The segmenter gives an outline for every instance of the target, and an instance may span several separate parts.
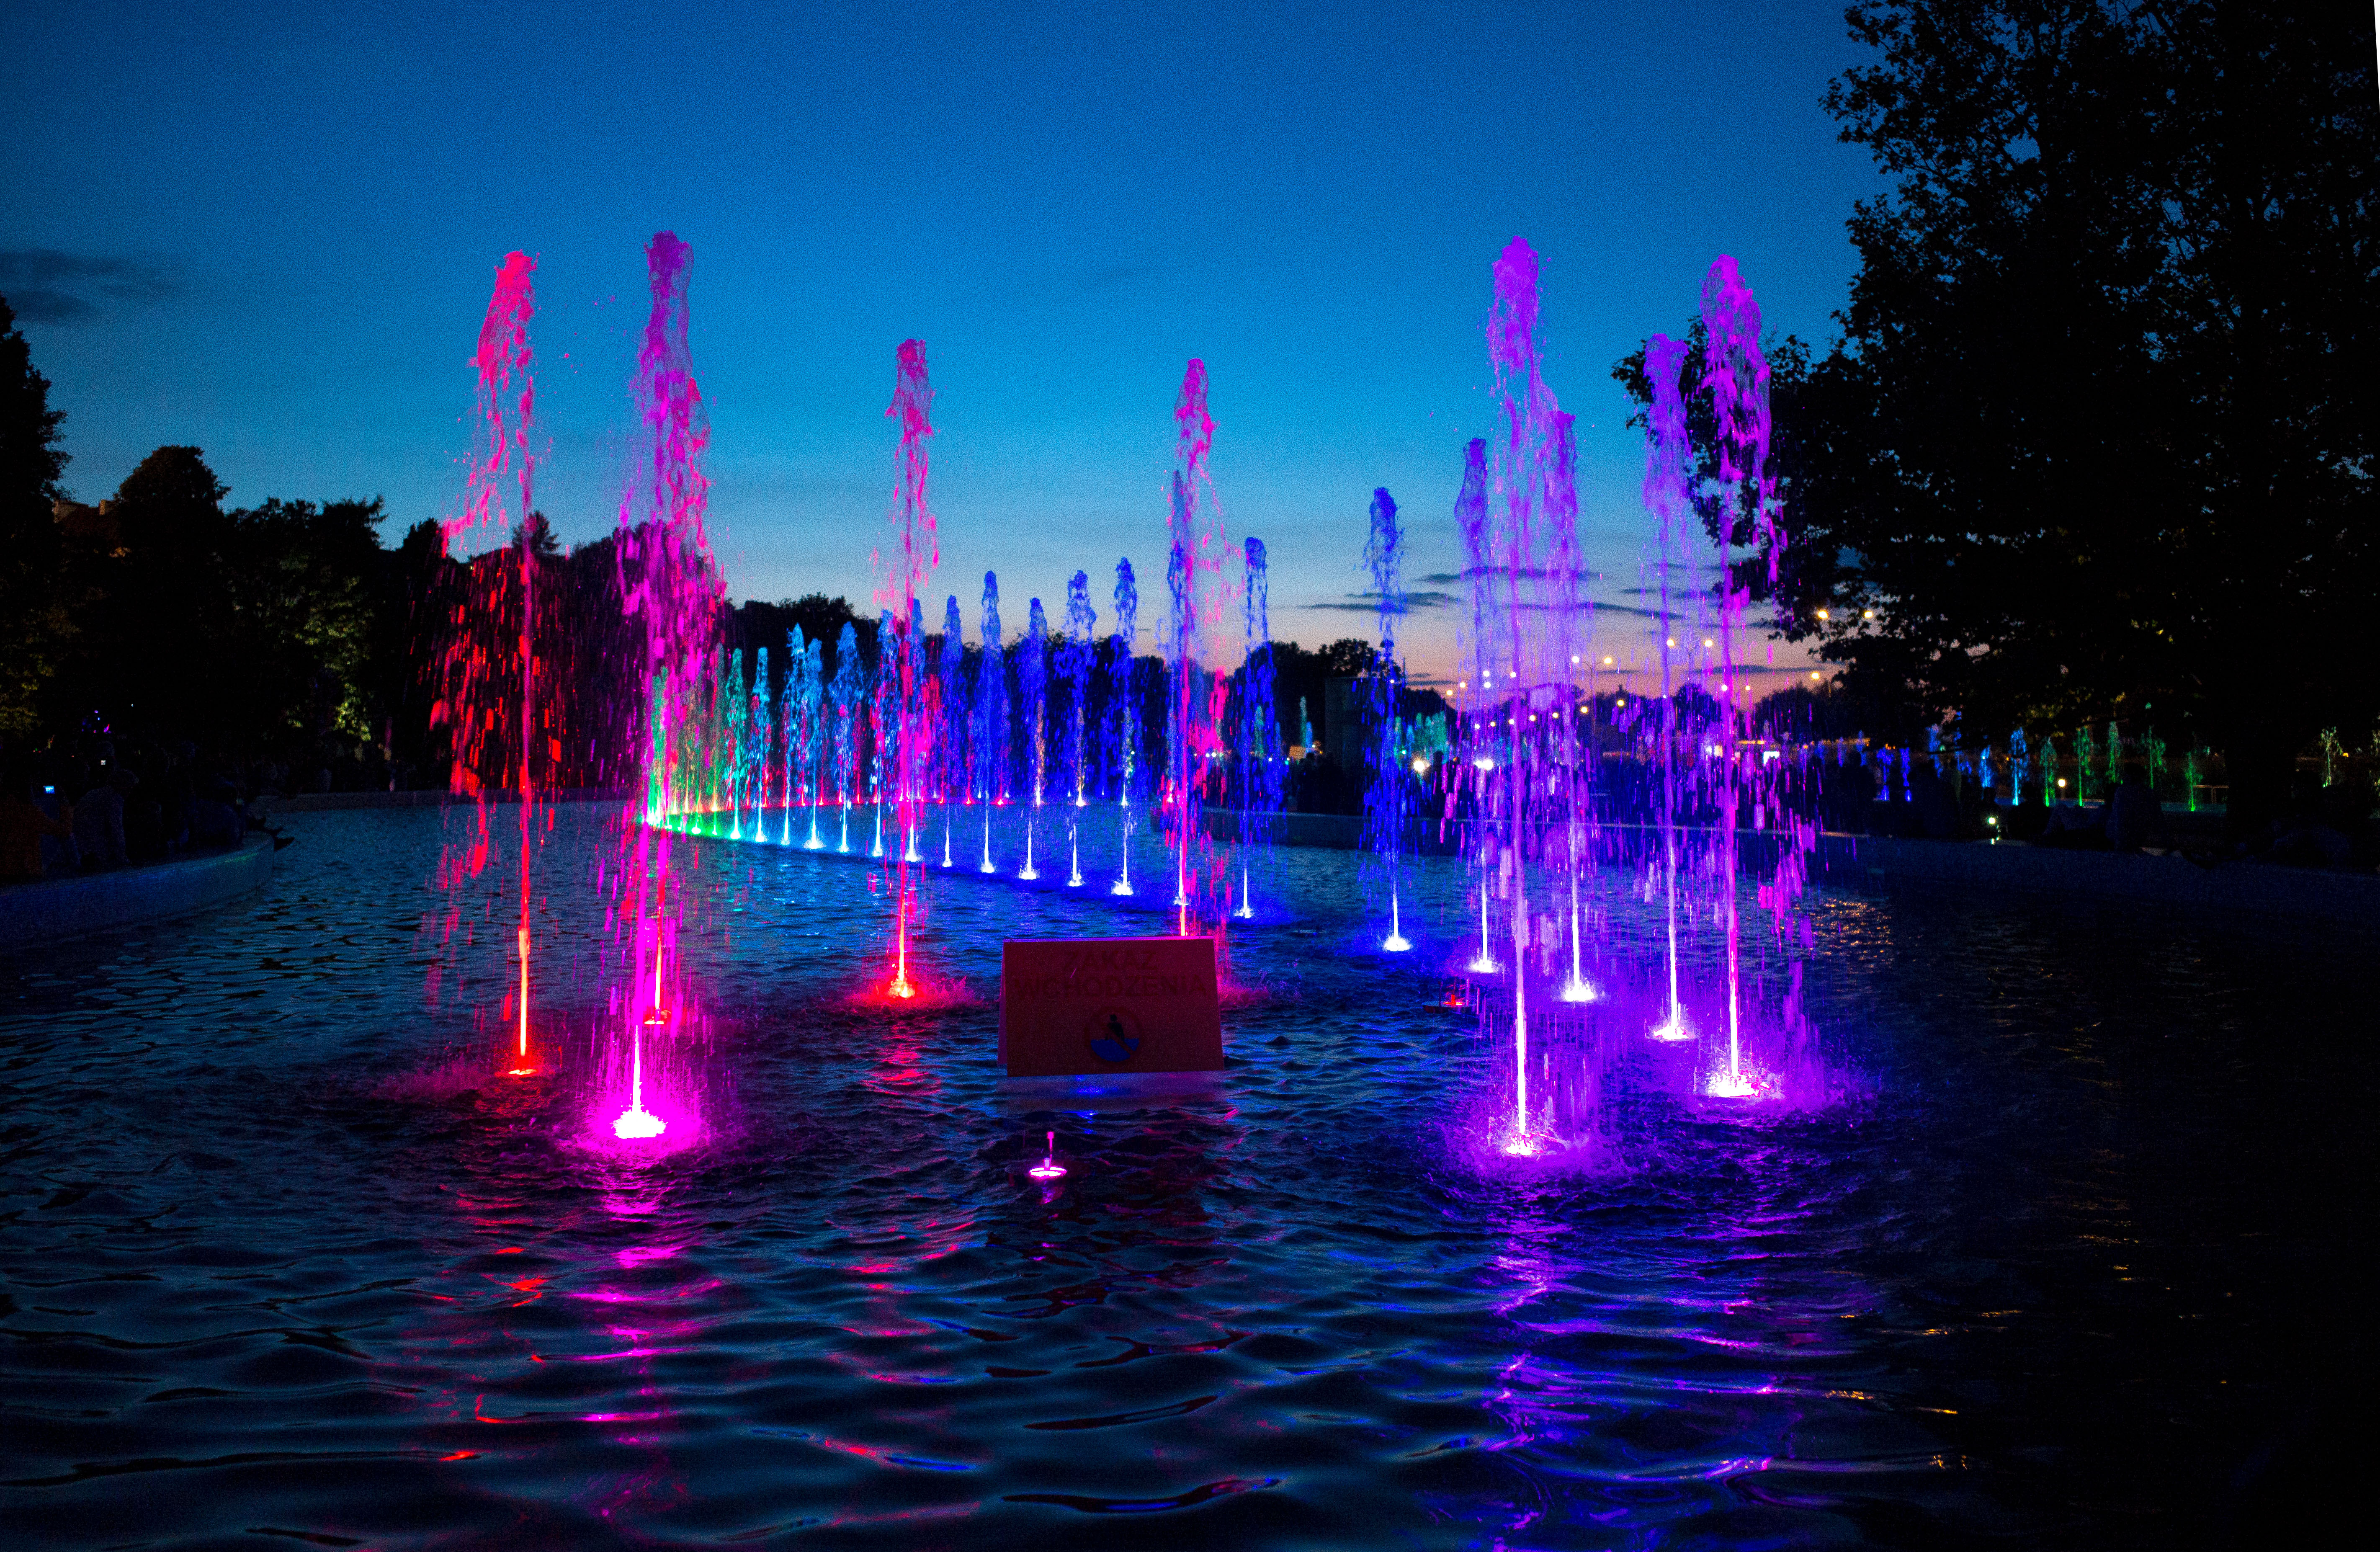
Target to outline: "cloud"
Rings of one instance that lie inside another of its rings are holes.
[[[113,303],[153,303],[172,297],[182,290],[179,267],[123,256],[84,255],[46,249],[0,249],[0,291],[20,321],[66,324],[89,321]]]
[[[1415,578],[1419,582],[1442,586],[1470,581],[1482,576],[1506,577],[1515,576],[1530,579],[1557,579],[1565,575],[1548,568],[1522,568],[1517,573],[1510,566],[1473,567],[1460,573],[1433,573]],[[1582,569],[1565,574],[1574,579],[1603,580],[1605,575]]]
[[[1409,613],[1417,611],[1449,607],[1462,601],[1456,595],[1441,590],[1407,591],[1401,596],[1401,606],[1390,611],[1396,613]],[[1378,613],[1381,595],[1368,592],[1346,595],[1349,599],[1356,601],[1294,604],[1286,607],[1314,611]]]

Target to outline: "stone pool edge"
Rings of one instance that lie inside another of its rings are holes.
[[[0,888],[0,945],[11,950],[42,945],[115,928],[164,921],[207,910],[244,897],[261,887],[273,875],[274,847],[270,835],[256,835],[230,850],[134,867],[49,879]]]

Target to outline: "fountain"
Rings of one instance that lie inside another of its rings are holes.
[[[1225,686],[1198,659],[1208,616],[1220,613],[1218,595],[1222,527],[1206,466],[1215,427],[1207,407],[1207,377],[1203,360],[1192,359],[1187,366],[1176,404],[1177,459],[1168,513],[1168,588],[1172,606],[1168,624],[1167,767],[1160,792],[1167,843],[1174,861],[1174,905],[1177,936],[1192,937],[1194,925],[1213,920],[1219,939],[1224,915],[1207,866],[1210,852],[1202,819],[1207,789],[1222,751],[1218,727]]]
[[[1654,393],[1647,420],[1644,498],[1656,521],[1661,719],[1658,727],[1659,780],[1658,820],[1661,837],[1666,941],[1667,1015],[1650,1032],[1656,1040],[1683,1044],[1694,1039],[1681,1000],[1678,932],[1680,851],[1677,687],[1673,662],[1677,646],[1673,609],[1674,568],[1681,564],[1682,523],[1687,513],[1689,445],[1682,383],[1686,346],[1658,333],[1645,343],[1645,370]]]
[[[1008,778],[1008,750],[1005,688],[1006,670],[996,574],[986,571],[981,597],[980,646],[976,687],[976,797],[982,808],[982,847],[978,871],[987,875],[996,872],[990,851],[993,808],[1005,802]]]
[[[931,570],[940,561],[937,524],[928,501],[929,462],[925,439],[933,433],[929,416],[932,394],[922,341],[905,340],[897,352],[895,394],[886,413],[900,422],[895,505],[896,574],[891,594],[905,637],[896,641],[880,633],[880,678],[888,650],[894,665],[895,742],[892,781],[898,861],[895,866],[894,970],[887,992],[905,1000],[917,995],[917,982],[910,974],[909,933],[917,910],[917,843],[930,768],[930,743],[939,721],[936,688],[923,673],[922,593]]]
[[[1263,541],[1251,535],[1244,542],[1244,647],[1238,756],[1240,795],[1239,814],[1240,903],[1233,915],[1245,921],[1256,916],[1252,889],[1252,858],[1270,844],[1272,821],[1282,802],[1283,775],[1276,737],[1275,683],[1269,624],[1269,561]]]
[[[1025,861],[1017,876],[1028,882],[1040,877],[1035,865],[1036,827],[1044,798],[1046,773],[1046,743],[1047,621],[1040,599],[1029,599],[1026,632],[1018,650],[1018,673],[1026,730],[1025,753],[1031,797],[1026,812]]]
[[[1108,700],[1113,731],[1112,746],[1115,751],[1115,798],[1119,807],[1119,877],[1110,890],[1113,895],[1128,897],[1134,894],[1130,878],[1130,854],[1134,831],[1135,782],[1142,729],[1140,708],[1133,685],[1138,597],[1135,576],[1129,559],[1120,557],[1115,570],[1114,610],[1117,630],[1110,637],[1108,656]]]
[[[1396,621],[1404,609],[1401,567],[1404,536],[1396,503],[1386,488],[1376,489],[1369,509],[1370,524],[1365,555],[1378,605],[1378,645],[1367,683],[1371,693],[1371,778],[1366,798],[1369,850],[1384,863],[1390,923],[1380,948],[1390,952],[1409,952],[1413,945],[1402,930],[1401,855],[1406,844],[1408,783],[1396,732],[1402,675],[1395,637]]]
[[[628,615],[642,626],[651,755],[646,774],[648,824],[627,826],[626,855],[614,875],[621,891],[617,919],[634,925],[630,976],[613,1000],[627,1017],[628,1105],[612,1129],[624,1140],[658,1138],[665,1123],[650,1109],[646,1052],[648,1036],[676,1035],[687,1021],[685,993],[667,979],[678,922],[671,888],[671,833],[662,821],[681,807],[680,781],[699,783],[700,735],[722,586],[710,554],[705,526],[709,485],[700,465],[708,436],[687,346],[689,249],[670,233],[658,233],[647,249],[652,304],[638,358],[636,399],[651,437],[650,469],[621,508],[616,541],[623,599]],[[631,522],[640,495],[644,515]],[[699,785],[683,799],[699,802]]]
[[[1069,687],[1072,717],[1071,770],[1075,793],[1068,817],[1070,850],[1069,888],[1080,888],[1084,882],[1080,863],[1080,820],[1087,800],[1087,729],[1091,665],[1094,652],[1096,613],[1089,601],[1087,572],[1077,570],[1069,580],[1067,589],[1068,629],[1059,650],[1059,673]]]
[[[452,790],[472,797],[475,839],[443,863],[440,874],[450,890],[482,868],[489,852],[488,771],[501,787],[507,765],[519,811],[516,951],[510,1075],[527,1076],[537,1071],[529,1049],[533,836],[538,797],[531,761],[537,746],[535,546],[532,540],[535,457],[530,443],[534,402],[533,360],[528,333],[534,316],[533,258],[515,250],[501,263],[475,353],[480,443],[469,467],[464,513],[440,527],[441,544],[450,552],[482,531],[506,532],[506,488],[517,480],[517,528],[510,577],[500,564],[474,564],[465,573],[475,593],[442,658],[445,693],[431,718],[455,733]],[[509,614],[516,617],[510,707],[496,655],[501,649],[483,628]],[[511,751],[501,748],[500,727],[515,734]]]

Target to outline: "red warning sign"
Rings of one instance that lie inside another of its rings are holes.
[[[1212,1071],[1224,1067],[1214,948],[1211,938],[1170,938],[1007,941],[1003,944],[1000,1051],[1010,1076],[1040,1076],[1101,1073]]]

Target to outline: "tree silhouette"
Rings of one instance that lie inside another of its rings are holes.
[[[33,367],[30,349],[5,298],[0,298],[0,735],[22,737],[37,726],[40,696],[57,669],[73,628],[68,611],[70,599],[62,572],[63,552],[53,505],[67,498],[60,479],[69,456],[58,448],[65,412],[48,406],[49,382]]]
[[[2370,35],[2355,17],[2226,0],[2148,6],[2114,0],[1909,1],[1854,5],[1852,31],[1883,56],[1834,82],[1825,106],[1898,182],[1891,193],[1856,205],[1849,227],[1861,260],[1838,347],[1804,374],[1779,372],[1778,418],[1790,482],[1775,607],[1781,635],[1814,638],[1872,697],[1903,691],[1935,715],[1956,709],[1985,730],[2108,719],[2191,728],[2227,752],[2235,826],[2253,830],[2285,800],[2291,759],[2324,724],[2368,722],[2380,700],[2362,654],[2380,549],[2374,508],[2371,352],[2380,278],[2371,189],[2380,149]]]

